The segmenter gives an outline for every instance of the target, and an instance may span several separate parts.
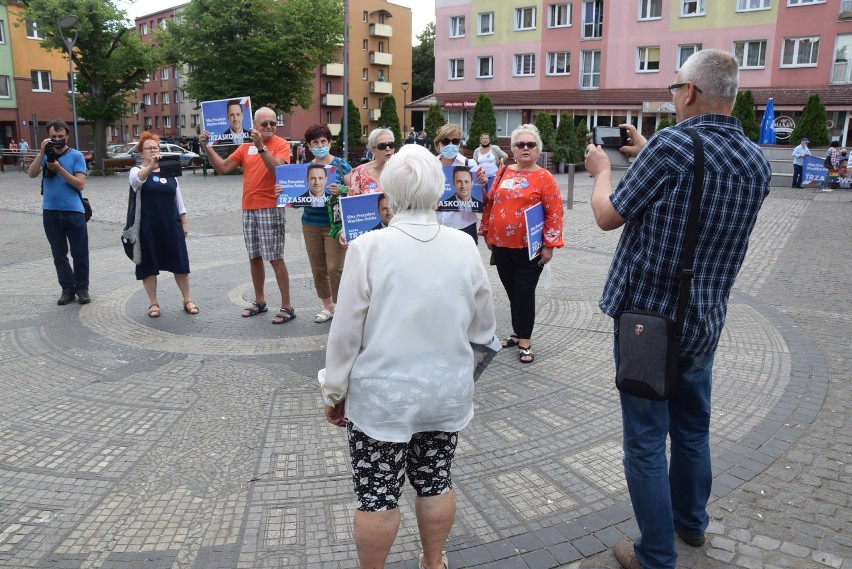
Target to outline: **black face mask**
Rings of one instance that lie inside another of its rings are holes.
[[[52,144],[55,149],[57,150],[61,150],[65,148],[67,139],[63,138],[64,139],[56,139],[52,140]]]
[[[481,146],[484,147],[488,147],[490,146],[490,142],[486,143],[481,143]]]

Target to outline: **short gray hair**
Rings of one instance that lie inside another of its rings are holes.
[[[367,144],[370,149],[374,148],[377,140],[379,136],[384,135],[390,135],[392,141],[396,141],[392,130],[385,128],[377,128],[369,133]]]
[[[254,119],[257,120],[261,113],[267,111],[273,114],[276,118],[276,123],[277,121],[277,115],[274,110],[269,107],[265,106],[263,106],[255,110],[254,117]]]
[[[533,136],[537,144],[537,149],[541,152],[543,144],[538,128],[533,124],[523,124],[511,132],[510,139],[510,144],[513,146],[521,134],[529,134]]]
[[[711,101],[723,102],[733,104],[737,96],[739,67],[735,58],[730,52],[717,49],[706,49],[693,53],[681,67],[679,73],[680,81],[692,83],[700,89],[704,97]]]
[[[428,211],[432,210],[444,191],[445,177],[440,162],[425,148],[419,145],[410,144],[403,146],[385,165],[380,176],[380,185],[388,199],[389,206],[393,212],[408,211]]]

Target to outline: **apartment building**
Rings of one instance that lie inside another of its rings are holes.
[[[485,92],[494,103],[500,136],[507,136],[517,125],[531,121],[539,111],[549,112],[556,122],[561,112],[592,125],[608,126],[631,121],[647,135],[674,110],[666,86],[672,83],[681,64],[698,49],[715,48],[732,51],[740,62],[740,89],[752,90],[760,115],[768,99],[773,97],[780,141],[789,134],[810,94],[818,93],[827,109],[831,134],[847,144],[852,116],[852,67],[847,61],[852,52],[852,0],[504,0],[498,3],[484,0],[436,0],[435,95],[412,103],[411,110],[425,110],[431,103],[441,105],[448,120],[468,127],[477,95]]]

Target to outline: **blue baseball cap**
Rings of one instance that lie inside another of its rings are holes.
[[[808,138],[803,138],[802,137],[801,142],[804,142],[809,143],[810,142]]]

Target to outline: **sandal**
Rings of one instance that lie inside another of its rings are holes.
[[[525,348],[519,346],[519,362],[527,364],[534,362],[534,356],[531,345]]]
[[[330,311],[324,308],[322,311],[315,316],[315,323],[323,323],[333,318],[334,314],[334,311]]]
[[[294,308],[289,308],[281,307],[273,318],[271,322],[273,324],[281,324],[286,323],[296,318],[296,316]]]
[[[261,303],[257,301],[253,301],[251,305],[243,310],[242,315],[243,318],[255,316],[268,310],[266,303]]]
[[[156,318],[160,317],[160,308],[158,304],[151,304],[149,307],[147,314],[150,318]]]
[[[519,336],[513,334],[501,341],[501,346],[504,348],[514,347],[519,345]]]
[[[198,314],[200,310],[196,304],[190,299],[183,303],[184,311],[189,314],[194,315]]]
[[[445,552],[442,551],[442,565],[443,569],[448,569],[448,560]],[[421,552],[418,559],[419,563],[419,569],[425,569],[423,562],[424,554]]]

